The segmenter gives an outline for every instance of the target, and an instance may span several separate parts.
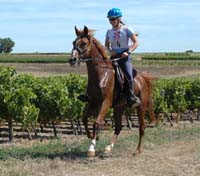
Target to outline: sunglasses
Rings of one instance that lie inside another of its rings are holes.
[[[117,19],[118,18],[109,18],[109,21],[113,21]]]

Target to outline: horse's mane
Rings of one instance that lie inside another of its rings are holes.
[[[109,58],[108,53],[107,55],[106,49],[101,43],[101,42],[94,37],[94,35],[96,30],[90,29],[88,29],[88,34],[91,38],[91,42],[92,40],[93,42],[100,53],[102,55],[103,59],[108,60]]]
[[[103,59],[108,60],[109,58],[108,53],[107,55],[106,49],[97,39],[93,37],[93,42],[100,53],[102,55]]]

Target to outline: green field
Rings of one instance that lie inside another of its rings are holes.
[[[182,52],[184,53],[133,53],[132,56],[135,65],[184,65],[199,66],[200,64],[200,53],[188,53]],[[20,53],[18,54],[0,54],[0,63],[64,63],[68,62],[68,61],[70,57],[70,53],[24,53]]]
[[[51,54],[46,53],[42,54],[40,53],[36,54],[38,53],[33,54],[24,53],[20,54],[0,54],[0,62],[3,63],[66,63],[69,58],[70,54],[64,53],[49,53]]]

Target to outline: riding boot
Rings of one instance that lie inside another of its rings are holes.
[[[80,101],[85,102],[89,102],[89,97],[87,91],[86,94],[81,94],[77,97]]]
[[[122,92],[120,92],[117,96],[113,103],[113,106],[116,106],[114,107],[119,106],[125,103],[126,101],[126,94]]]
[[[140,99],[135,95],[134,90],[134,85],[133,87],[134,82],[132,81],[128,81],[127,90],[127,97],[128,95],[127,100],[128,106],[130,107],[134,106],[135,107],[139,106],[141,103]]]

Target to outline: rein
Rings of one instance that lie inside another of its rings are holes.
[[[89,58],[87,59],[81,59],[78,61],[83,62],[87,62],[95,60],[99,61],[97,60],[102,61],[101,59],[97,58],[91,59],[93,58]],[[114,69],[110,67],[109,67],[106,65],[101,65],[103,66],[99,65],[94,65],[97,67],[101,68],[105,68]],[[110,62],[114,62],[119,60],[122,58],[114,58],[116,59],[109,60],[105,60],[103,61]]]
[[[86,59],[79,59],[80,62],[86,62],[95,60],[99,61],[97,60],[101,61],[103,61],[100,59],[98,58],[91,59],[93,58],[90,58]],[[116,59],[108,60],[103,60],[104,61],[109,62],[119,61],[121,58],[114,58]]]

